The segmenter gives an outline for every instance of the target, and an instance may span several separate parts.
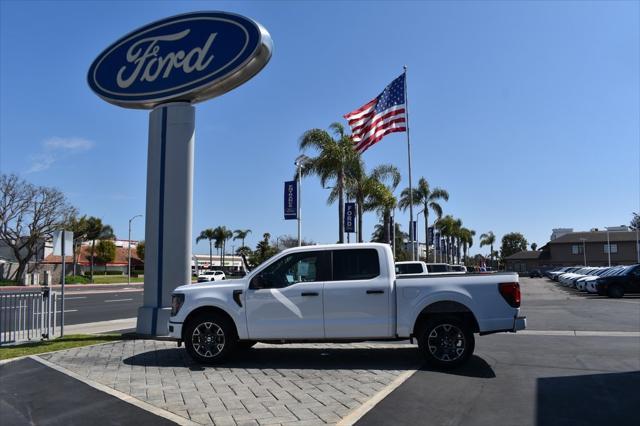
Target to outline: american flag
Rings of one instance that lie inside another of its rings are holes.
[[[384,89],[376,98],[354,111],[343,116],[347,119],[352,131],[352,139],[356,145],[356,150],[361,153],[380,140],[389,133],[406,131],[405,77],[404,73]]]

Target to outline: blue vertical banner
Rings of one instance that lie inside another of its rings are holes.
[[[356,227],[355,223],[356,217],[356,202],[346,202],[344,205],[344,231],[347,233],[356,233]]]
[[[284,219],[287,220],[293,219],[297,219],[297,183],[294,179],[293,181],[286,181],[284,184]]]
[[[412,221],[411,223],[410,236],[411,240],[415,242],[417,242],[417,221]]]
[[[434,240],[434,227],[432,226],[430,227],[428,227],[427,238],[427,245],[432,245]]]

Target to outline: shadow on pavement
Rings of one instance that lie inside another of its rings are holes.
[[[402,370],[419,368],[422,363],[422,359],[414,345],[406,348],[330,348],[290,348],[284,347],[259,347],[235,354],[232,359],[218,366],[226,368],[259,368],[282,369],[350,369]],[[194,362],[182,348],[151,351],[137,354],[122,361],[128,365],[155,367],[185,367],[197,370],[208,367]]]
[[[537,391],[536,424],[540,426],[555,425],[638,425],[638,408],[640,404],[640,371],[635,372],[600,374],[560,377],[541,378],[537,380]]]
[[[426,371],[457,376],[488,379],[495,378],[496,375],[492,367],[482,358],[473,354],[468,362],[462,366],[453,370],[444,371],[433,369],[426,365],[420,371]]]

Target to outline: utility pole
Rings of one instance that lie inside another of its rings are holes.
[[[138,217],[142,217],[142,215],[137,215],[129,219],[128,224],[128,258],[127,279],[127,284],[130,285],[131,271],[131,224],[134,219]]]

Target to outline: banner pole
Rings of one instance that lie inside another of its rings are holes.
[[[409,202],[410,218],[409,229],[411,250],[412,252],[411,258],[414,262],[416,260],[415,255],[416,248],[415,247],[415,237],[413,234],[413,193],[412,180],[411,157],[410,130],[409,132],[409,114],[407,86],[407,67],[405,64],[404,69],[404,95],[405,99],[406,121],[407,146],[408,154],[408,167],[409,189]]]

